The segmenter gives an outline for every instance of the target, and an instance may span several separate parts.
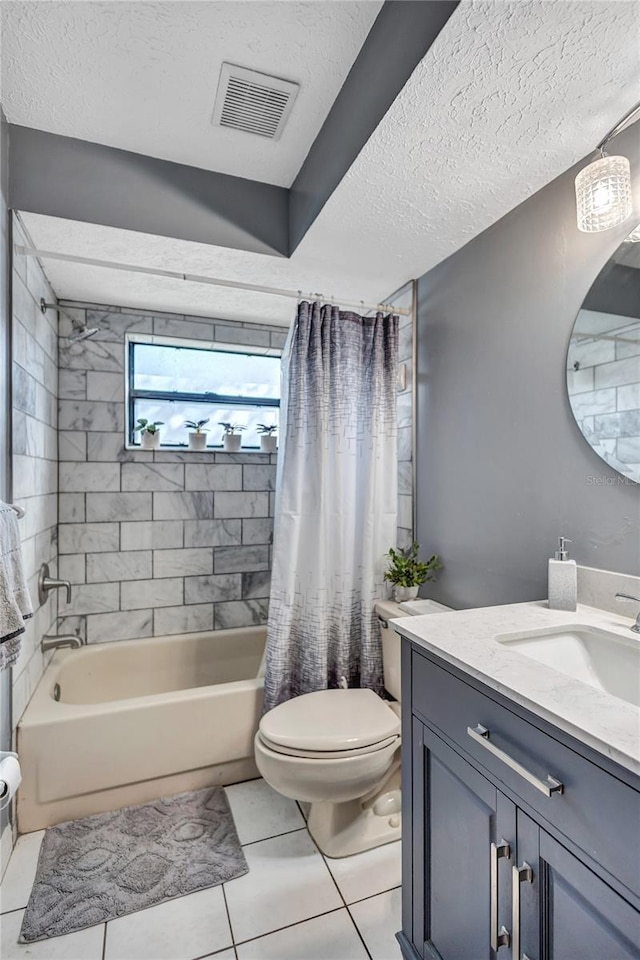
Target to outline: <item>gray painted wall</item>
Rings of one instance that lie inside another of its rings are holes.
[[[10,202],[15,209],[183,239],[276,255],[288,255],[288,192],[285,188],[222,174],[81,140],[11,124],[10,181]]]
[[[428,595],[458,608],[540,599],[547,596],[547,563],[560,533],[572,539],[572,555],[580,564],[632,574],[640,573],[640,488],[608,467],[588,446],[572,416],[565,384],[566,353],[575,317],[595,277],[635,222],[595,235],[580,234],[575,223],[574,177],[581,164],[544,188],[419,280],[417,335],[417,537],[426,552],[439,552],[446,566],[437,583],[428,586]],[[616,139],[616,152],[627,154],[636,173],[640,165],[638,123]]]

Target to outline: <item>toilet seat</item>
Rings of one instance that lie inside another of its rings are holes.
[[[331,751],[320,751],[304,750],[273,743],[259,731],[258,736],[263,745],[270,750],[281,755],[310,759],[341,759],[357,757],[375,752],[384,749],[391,744],[399,740],[399,734],[376,743],[366,746],[350,749]]]
[[[263,716],[259,725],[259,736],[268,748],[279,753],[310,758],[352,757],[373,752],[387,746],[400,737],[400,722],[395,712],[373,690],[351,688],[346,690],[324,690],[302,695],[279,705]]]

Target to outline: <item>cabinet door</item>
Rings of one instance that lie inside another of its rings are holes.
[[[515,839],[515,807],[480,773],[427,728],[422,727],[423,753],[422,773],[425,880],[424,885],[424,956],[453,960],[493,960],[498,954],[508,956],[510,913],[511,853]]]
[[[544,831],[540,829],[541,947],[541,960],[640,960],[640,915],[631,905]],[[539,960],[535,954],[529,960]]]

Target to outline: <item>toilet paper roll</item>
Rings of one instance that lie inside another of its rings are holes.
[[[16,792],[21,782],[21,772],[20,765],[16,757],[10,755],[3,757],[0,761],[0,809],[5,808],[10,803]]]

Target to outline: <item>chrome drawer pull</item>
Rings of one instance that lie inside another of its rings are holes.
[[[503,926],[498,930],[498,860],[502,858],[510,859],[511,853],[509,844],[502,838],[497,845],[491,841],[490,848],[490,927],[491,947],[493,951],[497,951],[501,946],[508,946],[510,941],[510,934]]]
[[[476,742],[504,763],[547,797],[564,792],[564,785],[549,774],[544,781],[537,777],[508,754],[494,745],[490,740],[490,731],[480,723],[473,727],[467,727],[467,734]]]
[[[520,955],[520,884],[524,882],[533,883],[533,870],[527,862],[524,860],[521,866],[514,865],[512,869],[512,960],[521,960],[526,955]]]

